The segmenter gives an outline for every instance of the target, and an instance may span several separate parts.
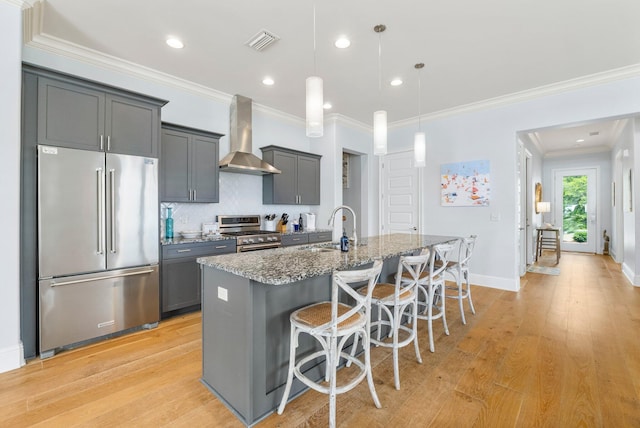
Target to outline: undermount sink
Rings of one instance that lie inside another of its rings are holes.
[[[313,252],[333,252],[338,250],[335,248],[331,248],[323,247],[321,248],[309,248],[308,251]]]
[[[308,246],[304,246],[299,248],[300,251],[317,252],[334,252],[339,250],[339,247],[332,245],[330,246],[314,246],[310,247]]]

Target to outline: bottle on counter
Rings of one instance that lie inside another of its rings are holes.
[[[348,252],[349,250],[349,240],[346,234],[346,232],[343,228],[343,234],[340,240],[340,248],[342,252]]]
[[[165,238],[168,239],[172,239],[174,234],[173,229],[173,227],[172,208],[167,208],[167,217],[165,221]]]
[[[301,213],[298,220],[299,230],[300,232],[304,231],[303,222],[302,213]]]

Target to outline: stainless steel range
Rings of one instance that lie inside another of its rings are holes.
[[[236,237],[237,253],[266,249],[277,248],[281,246],[281,235],[277,232],[260,230],[260,215],[236,216],[218,215],[217,220],[220,233],[224,235]]]

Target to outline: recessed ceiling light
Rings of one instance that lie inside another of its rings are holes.
[[[262,81],[263,84],[269,86],[274,85],[274,83],[275,83],[273,79],[269,77],[265,77]]]
[[[583,139],[579,139],[575,141],[578,143],[580,143],[586,141]]]
[[[399,86],[403,84],[403,83],[402,79],[398,78],[394,78],[396,79],[391,80],[390,84],[392,85],[390,86]]]
[[[351,43],[349,39],[345,36],[341,36],[335,41],[335,45],[337,48],[344,49],[350,46]]]
[[[332,108],[332,104],[328,102],[327,102],[323,104],[323,108],[328,110]]]
[[[174,37],[169,37],[166,41],[167,45],[168,45],[173,48],[178,49],[180,49],[184,47],[184,46],[183,42],[179,39]]]

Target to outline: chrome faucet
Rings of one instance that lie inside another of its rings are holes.
[[[355,246],[357,246],[357,223],[356,216],[354,210],[350,207],[345,205],[341,205],[341,206],[336,207],[333,211],[328,222],[328,225],[333,227],[336,213],[340,210],[343,209],[350,211],[353,217],[353,236],[352,238],[354,247]]]

